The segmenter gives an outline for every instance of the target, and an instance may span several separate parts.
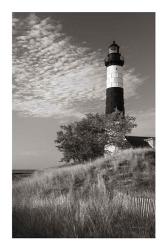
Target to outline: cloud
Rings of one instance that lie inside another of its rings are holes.
[[[26,116],[49,117],[55,117],[63,115],[69,116],[71,115],[79,117],[88,112],[85,103],[91,103],[92,111],[97,111],[97,100],[104,103],[105,98],[106,76],[106,70],[104,66],[103,56],[100,51],[93,51],[84,45],[80,46],[75,45],[72,38],[63,33],[63,27],[61,23],[48,17],[42,19],[31,13],[26,19],[13,18],[13,109]],[[142,77],[136,76],[134,68],[125,71],[124,76],[125,94],[125,98],[129,98],[137,95],[137,89],[143,81]]]

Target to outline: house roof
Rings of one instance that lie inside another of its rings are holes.
[[[148,136],[150,137],[144,136],[125,136],[127,140],[131,145],[133,147],[151,147],[151,145],[149,143],[150,140],[155,140],[155,137],[152,137]]]

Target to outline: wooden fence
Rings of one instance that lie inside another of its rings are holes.
[[[117,204],[116,203],[120,205],[126,210],[127,210],[138,213],[140,215],[143,217],[147,217],[151,215],[155,216],[155,201],[154,197],[149,198],[151,197],[140,196],[128,194],[125,194],[120,192],[118,193],[117,193],[113,199],[115,204]]]

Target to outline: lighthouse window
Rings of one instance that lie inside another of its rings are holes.
[[[113,47],[109,48],[109,53],[117,53],[117,48],[116,47]]]

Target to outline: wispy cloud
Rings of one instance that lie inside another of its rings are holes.
[[[100,51],[93,51],[84,45],[79,46],[75,45],[72,38],[63,33],[63,25],[58,21],[47,18],[42,19],[33,14],[24,19],[13,18],[13,109],[20,112],[24,115],[29,116],[48,117],[60,115],[72,116],[80,116],[88,112],[85,103],[91,103],[92,107],[92,111],[97,111],[97,100],[101,101],[105,100],[106,71],[104,65],[103,56]],[[137,95],[137,88],[142,83],[143,79],[136,75],[134,69],[125,70],[124,78],[125,92],[125,98],[129,98]]]

